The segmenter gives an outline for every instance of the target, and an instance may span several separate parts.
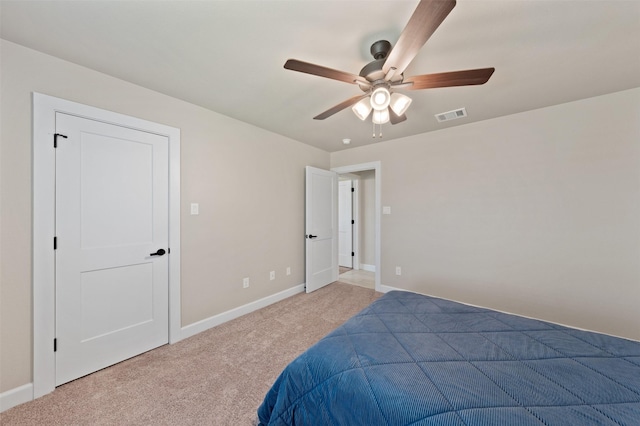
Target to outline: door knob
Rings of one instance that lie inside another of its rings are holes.
[[[149,256],[163,256],[166,252],[165,250],[161,248],[162,249],[158,249],[157,252],[149,254],[151,255]]]
[[[310,239],[317,238],[317,235],[308,234],[310,235],[306,236]]]

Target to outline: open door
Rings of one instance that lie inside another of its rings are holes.
[[[309,293],[338,280],[338,178],[337,173],[308,166],[306,166],[306,207],[305,233],[306,247],[306,292]]]

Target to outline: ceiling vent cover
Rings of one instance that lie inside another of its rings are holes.
[[[437,118],[438,122],[443,122],[465,117],[467,116],[466,109],[464,108],[459,108],[459,109],[437,114],[434,116]]]

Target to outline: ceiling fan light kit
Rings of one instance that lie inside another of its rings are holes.
[[[395,92],[391,94],[390,105],[391,108],[396,115],[400,116],[404,115],[408,108],[412,102],[411,98],[405,95]]]
[[[383,109],[381,110],[375,110],[373,111],[372,122],[375,124],[380,124],[378,125],[384,124],[390,121],[390,115],[388,109]]]
[[[356,103],[352,108],[352,110],[357,117],[363,121],[370,115],[372,108],[371,102],[367,96]]]
[[[386,109],[389,105],[391,96],[388,90],[384,87],[377,87],[373,92],[370,98],[371,105],[374,110],[380,111]]]
[[[422,47],[456,5],[456,0],[421,0],[393,48],[389,41],[381,40],[372,44],[370,51],[375,60],[364,66],[358,75],[293,59],[287,60],[283,68],[358,85],[365,94],[348,99],[313,118],[323,120],[348,107],[352,107],[354,114],[361,120],[365,121],[373,109],[372,122],[374,126],[390,122],[393,126],[406,120],[406,112],[413,99],[395,90],[415,90],[459,86],[480,85],[487,82],[495,70],[494,68],[475,69],[414,76],[405,78],[403,73]]]

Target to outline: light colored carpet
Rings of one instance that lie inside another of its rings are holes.
[[[381,295],[370,289],[337,282],[310,294],[300,294],[197,335],[173,345],[167,345],[59,387],[54,392],[36,400],[13,408],[0,414],[0,422],[3,426],[17,425],[251,425],[255,422],[257,409],[266,393],[282,369],[300,353]]]

